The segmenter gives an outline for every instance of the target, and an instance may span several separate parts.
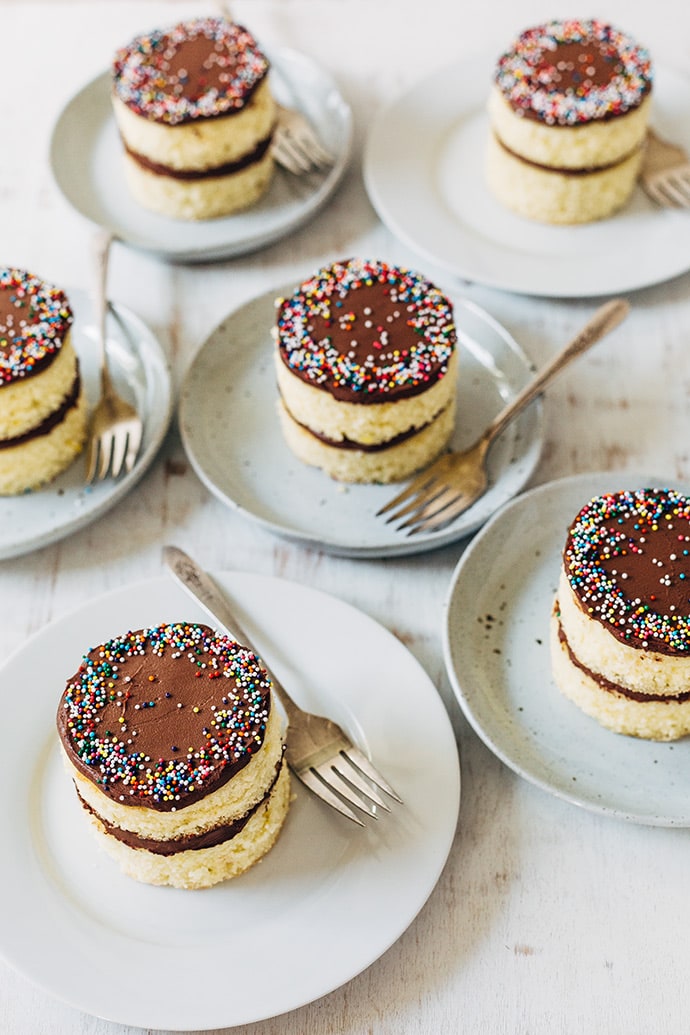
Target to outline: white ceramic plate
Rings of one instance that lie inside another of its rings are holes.
[[[173,261],[194,263],[228,258],[256,250],[281,238],[310,219],[333,194],[346,168],[352,144],[352,114],[329,74],[300,53],[282,49],[271,57],[271,81],[274,94],[281,103],[302,110],[309,118],[326,146],[335,155],[335,163],[328,171],[297,178],[279,169],[266,195],[252,208],[225,218],[196,222],[173,220],[145,210],[128,195],[121,168],[121,145],[111,109],[109,71],[99,75],[71,99],[57,120],[51,139],[50,160],[55,181],[69,203],[92,222],[110,228],[120,240]]]
[[[422,255],[466,279],[515,292],[551,297],[579,297],[625,292],[663,281],[690,269],[690,239],[685,212],[659,209],[637,188],[627,209],[607,220],[582,226],[554,227],[527,221],[503,208],[489,193],[484,176],[484,159],[489,126],[485,111],[494,63],[491,58],[475,58],[439,70],[398,97],[379,114],[370,131],[364,157],[365,182],[372,204],[391,231]],[[653,124],[662,134],[690,148],[690,80],[662,65],[655,70]]]
[[[663,826],[690,826],[690,738],[673,743],[658,743],[618,735],[602,727],[559,693],[550,673],[549,623],[567,532],[576,514],[589,499],[604,492],[653,486],[688,489],[671,480],[622,472],[579,475],[543,485],[517,498],[493,518],[467,548],[455,571],[446,605],[444,652],[449,677],[464,713],[479,736],[504,763],[531,782],[561,798],[592,811],[638,823]]]
[[[339,987],[376,960],[407,928],[434,888],[452,844],[459,808],[460,776],[456,743],[440,695],[416,660],[391,633],[354,608],[330,596],[293,583],[263,576],[216,573],[256,645],[302,706],[329,714],[353,736],[397,789],[405,803],[365,829],[354,826],[298,786],[281,837],[261,863],[237,879],[200,892],[145,886],[122,875],[113,861],[97,847],[60,759],[54,718],[60,693],[85,650],[119,632],[165,621],[208,621],[204,614],[169,577],[146,581],[100,598],[41,631],[17,651],[0,672],[0,690],[5,728],[11,731],[0,757],[0,808],[7,851],[0,852],[0,947],[9,962],[52,994],[85,1011],[123,1024],[166,1030],[210,1029],[249,1023],[294,1009]]]
[[[345,485],[297,460],[285,444],[278,423],[271,329],[275,321],[275,298],[293,292],[294,284],[256,298],[228,316],[212,333],[191,364],[180,393],[179,422],[185,450],[200,479],[219,499],[272,531],[339,554],[357,557],[411,554],[446,544],[472,533],[499,507],[523,488],[538,462],[542,441],[542,409],[538,401],[514,422],[492,448],[489,461],[490,491],[445,530],[409,536],[375,516],[378,509],[400,489],[400,485]],[[473,302],[452,298],[460,343],[460,367],[457,428],[451,444],[455,449],[469,445],[532,375],[530,362],[506,330]]]
[[[116,481],[111,479],[89,486],[85,485],[86,463],[84,453],[53,482],[43,488],[18,496],[0,498],[0,559],[15,556],[43,547],[68,535],[87,525],[113,506],[137,483],[153,460],[165,436],[172,414],[172,387],[167,360],[158,341],[146,325],[135,315],[121,305],[110,305],[107,324],[108,352],[112,376],[118,391],[138,408],[144,419],[144,432],[141,450],[133,470]],[[99,351],[97,343],[97,327],[90,299],[85,292],[69,288],[66,292],[74,312],[73,341],[80,360],[81,373],[90,410],[97,404],[100,392]]]

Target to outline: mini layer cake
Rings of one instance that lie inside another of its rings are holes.
[[[499,60],[488,105],[492,130],[488,146],[487,176],[490,189],[504,205],[527,218],[554,224],[581,223],[605,218],[626,204],[632,193],[640,167],[649,116],[652,75],[649,53],[626,35],[602,21],[554,21],[526,30]]]
[[[0,268],[0,495],[15,495],[37,487],[52,480],[70,464],[83,448],[87,427],[87,405],[81,381],[78,358],[72,343],[71,328],[73,316],[67,297],[61,290],[46,283],[33,274],[13,268]]]
[[[140,36],[118,51],[114,59],[112,104],[123,142],[126,180],[133,197],[145,208],[178,219],[201,220],[227,215],[254,204],[268,188],[274,167],[270,146],[277,113],[268,82],[269,63],[250,33],[239,25],[219,18],[202,18],[185,21],[168,30]]]
[[[299,459],[344,482],[390,482],[403,478],[432,461],[446,446],[454,427],[457,372],[456,334],[451,304],[441,291],[418,273],[380,262],[351,259],[322,268],[288,299],[278,299],[276,364],[281,424],[286,443]]]
[[[601,495],[588,502],[578,514],[568,534],[551,626],[552,671],[559,689],[589,715],[616,732],[657,740],[673,740],[690,733],[690,499],[669,489],[646,489]]]
[[[125,633],[87,652],[77,672],[68,682],[58,708],[57,725],[65,757],[82,807],[94,826],[99,840],[127,874],[143,882],[186,888],[206,887],[242,873],[271,849],[281,829],[289,804],[289,774],[284,759],[281,717],[273,704],[270,680],[254,653],[203,625],[176,623]]]

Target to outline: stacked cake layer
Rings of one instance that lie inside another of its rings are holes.
[[[607,494],[594,498],[581,509],[568,534],[551,625],[553,677],[562,692],[601,724],[620,733],[660,740],[672,740],[690,733],[690,499],[670,489],[648,489]]]
[[[270,680],[254,653],[203,625],[174,623],[126,633],[90,650],[67,685],[58,708],[57,725],[65,755],[81,803],[102,844],[128,875],[144,882],[187,888],[206,887],[242,873],[268,851],[279,834],[289,805],[289,773],[283,757],[282,721],[273,704]]]
[[[525,217],[549,223],[582,223],[607,217],[628,202],[639,171],[649,115],[652,76],[650,56],[627,35],[601,21],[553,21],[524,31],[498,62],[488,108],[493,132],[489,141],[487,172],[489,187],[504,205]]]
[[[0,495],[18,494],[51,481],[70,464],[83,448],[87,426],[87,406],[80,375],[79,362],[72,343],[71,329],[73,314],[65,293],[28,272],[14,268],[1,268],[0,273]]]
[[[457,374],[457,349],[451,302],[421,274],[381,262],[351,259],[322,268],[288,299],[278,300],[276,366],[282,429],[289,447],[304,462],[321,468],[338,480],[350,482],[387,482],[398,480],[430,462],[446,445],[454,427]]]
[[[268,82],[269,63],[251,34],[243,27],[219,18],[200,18],[182,22],[170,29],[138,37],[117,53],[113,67],[113,108],[124,146],[125,175],[133,197],[144,207],[174,218],[197,220],[226,215],[254,204],[267,189],[274,169],[270,146],[277,113]]]

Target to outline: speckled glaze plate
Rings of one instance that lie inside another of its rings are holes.
[[[364,155],[364,180],[372,203],[388,228],[419,254],[463,278],[510,291],[546,297],[581,297],[626,292],[667,280],[690,270],[690,244],[685,211],[658,208],[637,188],[628,206],[611,218],[587,225],[560,227],[542,225],[516,216],[494,200],[485,183],[484,164],[489,125],[485,109],[496,57],[486,56],[455,62],[414,85],[383,108],[371,126]],[[690,149],[690,78],[660,63],[655,65],[652,124],[662,135]]]
[[[667,487],[690,491],[673,479],[620,472],[579,475],[546,484],[518,497],[491,520],[469,546],[455,569],[446,603],[443,637],[446,667],[458,701],[472,727],[492,751],[515,772],[550,793],[589,810],[636,823],[661,826],[690,827],[690,737],[674,743],[658,743],[619,735],[605,729],[559,693],[550,674],[549,623],[567,532],[580,508],[594,496],[606,492],[645,487]]]
[[[303,110],[336,160],[329,170],[298,178],[278,169],[266,195],[252,208],[228,217],[197,222],[174,220],[148,211],[137,204],[128,194],[121,167],[121,145],[110,104],[110,72],[105,72],[82,88],[66,105],[55,124],[50,145],[50,162],[55,181],[68,202],[81,214],[96,224],[109,228],[121,241],[174,262],[199,263],[234,257],[261,248],[280,239],[309,220],[328,201],[342,179],[350,156],[353,130],[351,111],[329,74],[305,56],[287,49],[271,54],[271,84],[279,102]]]
[[[199,892],[148,886],[128,878],[96,843],[61,761],[54,723],[59,696],[85,650],[115,634],[168,621],[208,621],[206,615],[169,576],[148,580],[87,602],[81,609],[44,628],[16,652],[0,670],[0,690],[5,728],[13,730],[0,755],[0,805],[6,849],[0,853],[0,949],[9,963],[53,995],[86,1012],[126,1025],[175,1031],[218,1029],[263,1020],[303,1005],[339,987],[374,962],[408,927],[434,888],[454,839],[460,796],[460,769],[453,731],[440,695],[417,661],[393,634],[359,611],[332,596],[273,577],[213,572],[257,646],[301,706],[333,716],[369,754],[406,802],[367,828],[356,827],[297,785],[280,839],[262,862],[238,878]]]
[[[489,461],[490,490],[464,514],[442,530],[409,536],[375,516],[378,509],[401,488],[388,485],[345,485],[296,459],[285,444],[278,423],[271,329],[275,322],[275,298],[294,292],[294,283],[256,298],[229,315],[211,334],[190,366],[180,392],[179,424],[186,453],[199,478],[222,502],[273,532],[334,553],[358,558],[412,554],[451,543],[474,532],[503,504],[523,488],[539,460],[543,436],[541,403],[537,401],[512,424],[491,450]],[[451,444],[456,449],[470,444],[502,407],[531,377],[532,365],[512,337],[490,315],[470,301],[452,296],[460,345],[460,374],[458,386],[458,422]]]
[[[56,479],[48,485],[20,496],[0,497],[0,559],[16,556],[41,548],[77,531],[93,521],[111,508],[131,490],[154,460],[169,426],[173,404],[171,378],[167,359],[157,339],[145,324],[129,310],[117,304],[111,304],[107,322],[108,352],[112,375],[119,392],[137,407],[144,420],[144,431],[141,451],[132,471],[116,481],[109,479],[91,486],[85,485],[86,465],[84,453]],[[80,369],[89,406],[92,410],[100,394],[99,351],[97,343],[97,327],[89,294],[69,287],[66,292],[74,313],[73,340],[80,362]]]

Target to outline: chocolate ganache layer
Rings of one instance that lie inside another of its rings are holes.
[[[165,841],[147,838],[108,822],[103,816],[98,815],[77,791],[80,803],[85,810],[96,817],[107,833],[131,848],[142,849],[163,856],[172,856],[184,851],[197,851],[217,846],[231,840],[242,831],[252,817],[270,797],[279,777],[284,762],[280,763],[274,779],[263,797],[242,816],[230,823],[224,823],[197,834],[185,835],[175,839]]]
[[[615,161],[603,165],[580,167],[563,167],[546,165],[526,158],[508,147],[495,133],[494,138],[499,147],[517,161],[534,168],[568,177],[575,177],[586,176],[607,171],[616,168],[629,160],[640,149],[639,147],[623,155]]]
[[[572,664],[592,680],[603,690],[614,695],[618,695],[639,703],[680,703],[690,700],[690,691],[682,691],[676,694],[643,693],[612,681],[583,664],[573,651],[568,641],[559,619],[558,624],[558,638],[565,648]],[[556,612],[558,617],[558,605],[556,605]]]
[[[420,394],[444,376],[457,341],[451,303],[433,284],[415,272],[378,261],[350,259],[322,268],[289,299],[278,299],[277,338],[280,357],[291,373],[311,386],[326,391],[339,401],[360,404],[389,403]]]
[[[653,651],[667,655],[682,656],[690,654],[690,499],[671,489],[642,489],[608,494],[594,498],[581,510],[568,534],[563,559],[565,573],[579,605],[586,614],[600,623],[618,640],[634,648]]]
[[[0,268],[0,387],[40,373],[54,360],[73,321],[72,310],[63,291],[46,283],[31,273],[11,267]]]
[[[48,434],[63,421],[69,412],[77,403],[79,399],[81,386],[81,379],[78,372],[68,394],[58,408],[51,413],[46,419],[25,433],[11,438],[0,438],[0,450],[16,447],[41,436]]]
[[[269,678],[254,653],[203,625],[174,623],[126,633],[90,650],[63,692],[57,715],[58,732],[70,762],[107,796],[120,803],[168,812],[190,805],[227,783],[262,746],[271,703]]]
[[[216,177],[231,175],[260,161],[269,149],[272,137],[269,137],[261,142],[251,151],[235,161],[218,166],[201,169],[181,169],[154,162],[149,158],[134,151],[122,140],[123,146],[129,156],[138,164],[153,174],[167,176],[178,180],[193,181]]]
[[[117,97],[136,114],[170,126],[178,125],[196,120],[236,114],[243,109],[269,71],[269,62],[250,33],[240,25],[218,18],[209,17],[186,20],[166,31],[158,30],[138,37],[117,52],[113,65],[113,88]]]
[[[638,107],[652,88],[651,60],[646,49],[639,46],[628,36],[607,23],[596,20],[566,20],[550,22],[527,30],[521,34],[512,47],[499,61],[496,73],[496,84],[517,114],[555,126],[571,126],[598,120],[612,119]]]
[[[376,443],[361,443],[345,437],[338,440],[331,439],[325,435],[315,431],[303,423],[296,420],[282,400],[287,413],[294,422],[307,433],[330,447],[335,449],[357,451],[368,453],[373,453],[385,451],[405,442],[422,433],[433,421],[427,423],[418,427],[413,427],[386,440]],[[434,421],[445,411],[445,407],[433,417]]]

